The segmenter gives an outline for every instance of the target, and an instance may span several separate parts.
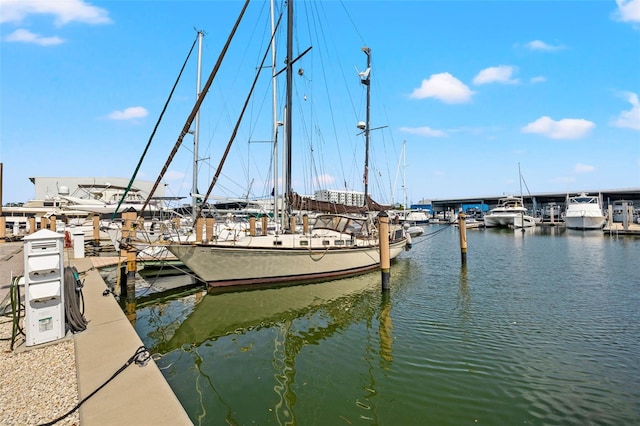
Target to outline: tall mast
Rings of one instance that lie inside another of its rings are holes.
[[[407,205],[406,182],[406,141],[403,141],[402,149],[403,163],[403,175],[402,179],[403,185],[402,184],[403,190],[403,206],[404,216],[405,222],[407,218]]]
[[[370,127],[370,82],[371,60],[371,49],[365,46],[361,49],[367,56],[367,68],[361,75],[361,83],[367,87],[366,102],[366,119],[364,131],[365,135],[365,162],[363,180],[364,178],[364,200],[365,206],[368,210],[368,175],[369,153]]]
[[[192,194],[192,217],[195,224],[196,217],[198,213],[198,190],[197,186],[198,174],[199,150],[199,137],[200,115],[199,108],[195,118],[194,138],[193,159]],[[202,53],[202,47],[203,31],[198,30],[198,55],[197,70],[196,93],[196,103],[201,95],[201,75]]]
[[[277,117],[278,113],[277,108],[276,63],[276,50],[275,37],[272,37],[271,45],[272,59],[272,102],[273,124],[273,179],[273,200],[274,206],[273,215],[277,225],[279,221],[279,211],[278,200],[279,196],[278,185],[279,170],[278,166],[279,162],[278,153],[278,122]],[[275,31],[275,19],[274,0],[271,0],[271,20],[272,36]]]
[[[293,44],[293,0],[287,0],[288,7],[287,16],[287,45],[286,68],[286,97],[285,116],[284,159],[285,163],[283,167],[285,175],[284,190],[284,214],[286,218],[283,225],[286,230],[290,229],[289,217],[291,212],[290,199],[292,192],[292,180],[291,175],[292,169],[291,165],[292,149],[292,86]]]

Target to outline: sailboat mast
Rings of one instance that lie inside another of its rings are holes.
[[[288,0],[287,21],[287,45],[286,68],[286,94],[285,119],[284,158],[285,163],[283,167],[285,175],[284,191],[284,197],[285,203],[284,207],[286,218],[283,224],[286,230],[290,230],[290,224],[288,219],[291,213],[290,198],[292,194],[292,180],[291,175],[292,169],[291,165],[292,157],[292,86],[292,82],[293,74],[292,70],[293,60],[293,0]]]
[[[367,56],[367,67],[361,80],[361,83],[367,86],[366,95],[366,119],[364,132],[365,134],[365,150],[364,181],[364,202],[365,208],[369,209],[368,196],[368,176],[369,154],[370,128],[370,82],[371,60],[371,49],[365,46],[361,49]]]
[[[199,137],[200,115],[199,108],[195,118],[194,138],[193,159],[192,194],[192,217],[195,224],[197,212],[198,190],[197,184],[198,176],[199,148]],[[196,91],[196,103],[201,93],[201,76],[202,54],[202,47],[203,31],[198,30],[198,55],[197,68]]]
[[[275,10],[274,0],[271,0],[270,4],[271,10],[271,20],[272,38],[271,42],[272,64],[272,102],[273,124],[273,179],[273,200],[274,206],[273,211],[273,215],[276,225],[279,221],[278,190],[278,182],[279,170],[278,165],[279,161],[278,154],[278,134],[277,105],[276,64],[276,48],[275,37],[272,36],[275,31]]]
[[[407,216],[407,205],[406,182],[406,149],[405,144],[406,146],[406,141],[403,141],[402,149],[403,161],[403,177],[402,179],[403,183],[402,188],[403,186],[403,203],[404,219],[406,222]]]

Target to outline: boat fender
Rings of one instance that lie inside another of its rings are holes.
[[[412,238],[410,234],[408,232],[406,235],[406,241],[405,250],[408,251],[412,248]]]
[[[64,234],[64,248],[70,248],[72,247],[72,243],[71,236],[69,232],[70,231],[65,231]]]

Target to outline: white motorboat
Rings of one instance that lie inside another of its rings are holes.
[[[583,192],[576,196],[571,196],[567,195],[566,208],[564,215],[565,226],[570,229],[591,230],[596,230],[601,229],[604,225],[606,217],[603,213],[599,196],[591,196]]]
[[[519,228],[536,226],[536,219],[532,216],[528,215],[528,211],[523,202],[521,197],[510,196],[499,199],[498,206],[490,210],[484,217],[484,223],[485,227],[512,227]]]
[[[624,222],[625,216],[625,208],[626,210],[627,220],[633,220],[629,218],[633,216],[634,205],[632,200],[617,200],[612,203],[612,221],[615,222],[620,223]]]

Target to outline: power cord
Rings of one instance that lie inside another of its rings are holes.
[[[104,387],[129,366],[134,363],[141,367],[146,365],[150,359],[151,355],[147,348],[144,345],[139,347],[133,355],[104,383],[83,399],[74,407],[66,413],[52,421],[39,425],[42,426],[51,426],[64,419],[75,411],[80,408],[80,406]]]

